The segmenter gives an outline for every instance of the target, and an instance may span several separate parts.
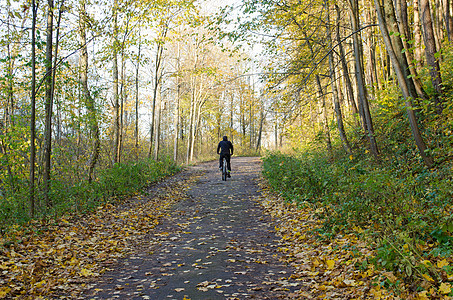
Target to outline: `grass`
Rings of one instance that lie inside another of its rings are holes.
[[[423,281],[423,273],[437,282],[441,282],[443,277],[453,275],[451,270],[436,269],[427,265],[426,261],[431,261],[431,266],[435,266],[438,260],[446,258],[450,259],[453,252],[453,194],[450,187],[453,180],[451,163],[446,163],[431,170],[425,168],[411,169],[400,169],[397,164],[372,162],[364,156],[337,157],[334,161],[324,153],[316,151],[290,154],[275,153],[267,153],[263,160],[263,172],[270,185],[288,201],[303,205],[311,205],[317,208],[317,217],[323,221],[323,229],[316,233],[327,239],[341,232],[355,232],[376,248],[376,256],[369,260],[379,267],[394,272],[407,281]]]
[[[68,182],[55,180],[51,181],[51,191],[52,207],[47,208],[43,205],[38,205],[37,218],[44,218],[61,216],[67,213],[83,212],[95,209],[99,205],[125,198],[134,194],[153,183],[167,176],[177,172],[181,169],[172,160],[167,159],[163,161],[145,160],[133,162],[115,164],[112,168],[100,170],[96,179],[91,184],[86,181],[80,181],[73,184],[68,184]],[[25,224],[31,220],[28,214],[28,202],[29,196],[26,183],[23,188],[10,195],[4,195],[0,199],[0,228],[2,232],[16,225]]]

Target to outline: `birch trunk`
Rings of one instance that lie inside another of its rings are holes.
[[[415,46],[414,55],[415,61],[417,68],[417,69],[421,69],[422,65],[423,67],[422,40],[421,26],[420,19],[419,4],[419,0],[413,0],[413,7],[414,27],[413,32],[414,30],[414,48]]]
[[[176,97],[175,101],[174,118],[174,131],[175,129],[173,144],[174,149],[173,150],[173,158],[174,162],[177,162],[178,156],[178,136],[180,121],[180,93],[181,89],[180,80],[180,43],[178,42],[177,56],[176,67],[177,74],[176,75]]]
[[[119,146],[120,140],[120,132],[119,109],[119,90],[118,83],[119,79],[118,70],[118,28],[117,19],[118,1],[114,0],[113,11],[113,44],[113,91],[114,113],[114,164],[119,162],[118,152],[117,150]]]
[[[134,135],[135,139],[135,148],[136,160],[138,160],[139,156],[140,149],[139,148],[139,71],[141,55],[141,36],[139,33],[138,50],[136,66],[135,87],[135,131]]]

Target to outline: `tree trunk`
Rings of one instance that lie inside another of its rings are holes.
[[[357,117],[356,117],[359,113],[354,97],[354,93],[350,77],[345,55],[344,48],[341,42],[340,31],[340,27],[339,20],[341,19],[339,6],[335,4],[336,11],[337,13],[337,17],[336,36],[337,42],[339,46],[340,58],[343,71],[347,94],[352,110],[352,111],[355,121],[356,119],[358,123]]]
[[[195,124],[196,124],[193,137],[191,148],[191,160],[193,160],[194,153],[195,147],[195,142],[201,131],[201,111],[203,104],[204,106],[204,101],[200,102],[202,103],[199,102],[195,120]],[[201,147],[201,142],[200,145]]]
[[[357,83],[357,88],[359,93],[359,97],[361,105],[366,131],[370,146],[371,153],[378,159],[379,152],[375,137],[373,125],[371,115],[369,110],[369,106],[367,93],[363,76],[362,52],[359,39],[360,35],[359,31],[359,19],[358,0],[349,0],[350,3],[352,28],[353,32],[357,32],[353,36],[353,43],[355,62],[355,67]]]
[[[327,114],[328,116],[327,110],[324,91],[323,93],[321,82],[318,74],[316,74],[316,79],[318,90],[318,96],[321,100],[321,104],[322,124],[323,124],[326,143],[327,149],[330,155],[334,154],[333,153],[331,139],[329,127],[328,123],[328,119]]]
[[[96,164],[99,156],[100,146],[100,139],[99,130],[95,106],[95,102],[90,93],[88,86],[88,57],[86,35],[86,23],[88,17],[86,13],[86,0],[82,0],[80,3],[79,22],[79,29],[81,48],[80,57],[81,79],[82,90],[84,103],[87,110],[89,127],[90,127],[91,135],[94,140],[92,148],[93,147],[89,164],[88,177],[88,182],[92,183],[94,170]]]
[[[35,128],[36,122],[36,28],[37,10],[37,6],[34,0],[32,0],[32,26],[31,33],[32,37],[31,46],[31,71],[32,75],[31,82],[31,106],[30,129],[30,159],[29,182],[29,216],[34,218],[35,212],[35,163],[36,155],[35,138],[36,132]]]
[[[439,96],[443,95],[441,90],[442,82],[439,63],[435,56],[437,52],[435,44],[435,40],[433,27],[430,8],[429,0],[420,0],[420,10],[424,36],[425,52],[427,62],[430,67],[430,71],[431,79],[433,86],[438,95],[434,97],[437,113],[441,115],[442,109],[442,105]]]
[[[45,66],[46,72],[45,77],[46,89],[45,98],[46,96],[45,107],[45,132],[44,137],[45,141],[44,146],[44,172],[43,176],[44,190],[44,197],[46,206],[51,208],[52,204],[50,196],[51,162],[51,138],[52,110],[52,85],[53,43],[53,15],[54,7],[53,0],[48,0],[47,25],[46,33],[47,37],[46,42],[46,55]]]
[[[451,4],[450,0],[444,0],[444,8],[446,28],[448,41],[451,43],[453,42],[453,24],[451,14]]]
[[[333,101],[334,103],[334,108],[337,121],[337,124],[341,141],[344,148],[349,155],[351,151],[350,145],[344,128],[343,120],[340,103],[338,97],[336,86],[336,80],[335,67],[333,55],[332,51],[329,54],[329,63],[331,84]],[[327,30],[328,48],[332,49],[332,39],[330,27],[330,13],[329,4],[328,0],[326,0],[325,5],[327,12]]]
[[[404,73],[400,65],[397,57],[393,49],[389,34],[383,17],[382,10],[379,0],[374,0],[380,28],[386,48],[391,60],[394,70],[397,75],[398,81],[404,97],[411,129],[412,133],[420,154],[426,166],[430,168],[432,167],[434,163],[432,158],[426,153],[427,148],[424,142],[420,132],[418,126],[416,118],[412,105],[408,87],[407,86]]]
[[[126,100],[126,80],[125,76],[126,68],[124,48],[124,42],[121,46],[121,62],[120,85],[120,90],[119,97],[120,95],[119,112],[119,135],[117,147],[116,151],[117,153],[118,162],[122,161],[123,136],[124,130],[124,108]]]
[[[156,162],[159,158],[160,138],[161,118],[162,104],[162,100],[161,85],[159,89],[160,90],[157,105],[155,129],[154,146],[154,152],[153,157]]]
[[[374,99],[374,88],[375,80],[373,72],[373,59],[374,53],[372,37],[373,32],[373,28],[369,28],[364,30],[365,40],[366,51],[367,55],[366,56],[367,60],[366,65],[366,78],[368,86],[372,87],[371,89],[373,94],[372,96]],[[370,9],[366,0],[362,0],[362,4],[364,8],[365,24],[371,24],[371,14]]]
[[[153,96],[152,109],[152,113],[150,133],[150,146],[149,150],[148,157],[151,157],[153,146],[153,141],[155,126],[155,119],[156,101],[158,89],[161,82],[161,68],[163,61],[163,57],[164,47],[163,42],[167,35],[168,29],[168,25],[164,24],[162,28],[159,37],[161,39],[157,42],[157,46],[155,60],[154,79]]]
[[[275,113],[275,117],[274,122],[275,122],[274,129],[274,134],[275,150],[279,149],[278,148],[278,118],[277,113]]]
[[[394,32],[390,37],[392,43],[392,47],[402,69],[406,83],[409,89],[410,96],[414,99],[418,96],[415,86],[410,76],[411,74],[406,56],[405,55],[410,51],[403,51],[405,48],[402,41],[401,35],[405,35],[404,31],[400,33],[401,24],[398,28],[398,23],[396,19],[395,6],[394,8],[393,1],[395,0],[384,0],[384,6],[383,4],[385,15],[384,21],[387,28],[388,32]],[[397,3],[401,3],[398,0]]]
[[[151,125],[150,128],[150,144],[148,156],[150,159],[152,153],[154,137],[155,120],[156,110],[157,93],[159,84],[159,79],[160,57],[160,52],[162,47],[158,43],[157,47],[155,59],[154,80],[153,92],[152,105]]]
[[[396,0],[397,6],[396,14],[398,21],[397,23],[399,31],[402,35],[401,40],[405,49],[404,54],[407,59],[408,67],[411,77],[407,79],[412,82],[419,98],[424,99],[429,98],[423,88],[421,81],[420,81],[416,67],[414,63],[414,57],[412,51],[410,51],[411,45],[409,45],[407,41],[411,39],[411,36],[408,23],[407,6],[406,0]]]
[[[120,142],[120,122],[119,117],[120,119],[119,110],[119,92],[118,81],[119,81],[118,70],[118,22],[117,18],[118,2],[117,0],[114,0],[113,13],[113,20],[114,24],[113,33],[113,87],[114,109],[114,142],[115,140],[114,149],[114,164],[119,162],[118,150]]]
[[[442,0],[435,0],[431,2],[430,6],[433,28],[435,38],[435,42],[436,48],[440,50],[441,48],[441,44],[444,39],[443,34],[444,33],[442,23],[442,4],[439,2]],[[438,59],[442,59],[441,55]]]
[[[194,108],[195,105],[194,92],[192,89],[192,94],[190,106],[189,117],[189,124],[187,138],[186,160],[186,163],[188,164],[190,163],[191,151],[190,153],[191,147],[191,141],[193,133],[192,134],[193,128]]]
[[[177,162],[178,154],[178,135],[180,115],[180,93],[181,89],[180,78],[180,43],[178,42],[177,58],[176,67],[177,71],[176,78],[176,94],[174,114],[174,129],[175,131],[173,145],[174,149],[173,150],[173,159],[175,163]]]
[[[420,0],[413,0],[413,16],[414,30],[413,28],[414,36],[414,56],[417,69],[421,69],[422,65],[423,65],[422,42],[421,24],[420,22],[419,1]]]
[[[229,128],[230,134],[229,132],[230,138],[229,136],[230,141],[233,141],[233,130],[234,122],[233,124],[234,118],[233,120],[234,110],[234,96],[235,95],[231,94],[230,109],[230,117]]]
[[[261,103],[260,116],[260,124],[258,133],[258,137],[256,145],[256,152],[257,150],[259,154],[261,149],[261,144],[263,128],[265,116],[264,111],[264,107],[263,103]]]
[[[135,149],[136,159],[138,162],[139,156],[139,104],[139,71],[141,55],[141,35],[139,32],[138,52],[136,66],[135,87],[135,135],[134,133],[135,140]]]

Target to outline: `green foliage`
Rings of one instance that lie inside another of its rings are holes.
[[[374,263],[389,270],[401,273],[408,277],[427,272],[427,267],[421,262],[429,256],[450,256],[453,249],[453,217],[452,219],[453,202],[451,165],[445,165],[434,170],[402,168],[397,159],[380,164],[370,161],[364,156],[339,157],[333,161],[321,151],[306,151],[302,153],[287,155],[279,153],[268,153],[264,158],[263,172],[271,186],[288,200],[301,204],[315,206],[317,215],[324,223],[321,235],[327,238],[341,231],[365,235],[377,244],[377,256],[373,259]]]
[[[84,181],[79,181],[69,186],[67,182],[55,180],[51,181],[51,198],[53,202],[53,207],[48,209],[42,208],[39,213],[42,217],[52,215],[56,216],[66,213],[77,212],[81,212],[95,208],[100,204],[117,200],[130,196],[154,182],[158,181],[164,177],[179,171],[179,168],[170,158],[163,161],[145,160],[126,163],[119,163],[109,169],[101,170],[97,179],[91,183]],[[27,184],[23,184],[24,188],[11,195],[2,195],[0,198],[0,228],[4,229],[16,223],[23,223],[29,220],[27,203],[29,195],[26,189]]]

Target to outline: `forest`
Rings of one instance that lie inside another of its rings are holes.
[[[192,1],[126,1],[122,2],[56,1],[40,2],[8,1],[2,4],[1,111],[1,226],[41,215],[45,216],[67,210],[79,210],[127,191],[112,191],[116,180],[124,175],[146,173],[140,185],[168,173],[183,163],[187,164],[213,156],[218,138],[226,134],[232,137],[237,145],[237,153],[253,153],[260,148],[263,123],[263,104],[253,92],[253,83],[250,78],[242,76],[251,66],[249,57],[243,52],[217,40],[210,18]],[[147,161],[162,164],[155,173],[144,170]]]
[[[321,240],[346,232],[356,234],[376,249],[376,255],[365,262],[395,273],[402,278],[399,282],[389,279],[382,285],[407,295],[415,291],[423,296],[452,293],[444,283],[453,280],[452,267],[443,259],[450,258],[453,250],[453,174],[453,6],[451,0],[353,0],[341,1],[245,0],[222,6],[211,1],[57,0],[3,0],[0,5],[0,200],[0,230],[3,235],[33,220],[47,219],[69,213],[83,213],[106,203],[132,195],[138,190],[191,164],[216,158],[215,147],[225,134],[235,144],[235,155],[263,156],[263,173],[271,187],[289,202],[314,209],[323,226],[317,233]]]

